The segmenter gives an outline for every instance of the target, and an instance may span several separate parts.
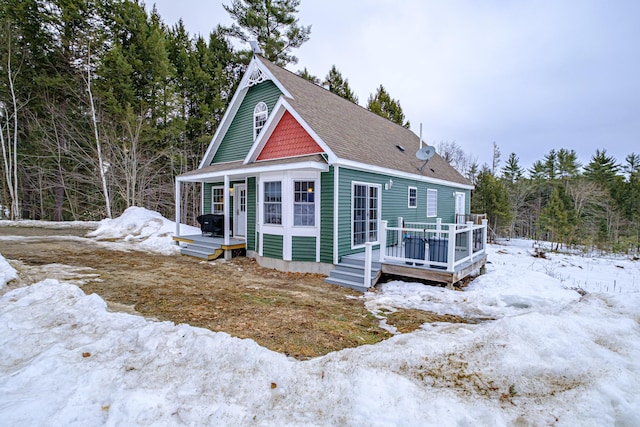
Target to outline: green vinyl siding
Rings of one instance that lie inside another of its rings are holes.
[[[256,242],[256,198],[257,194],[256,189],[256,177],[251,177],[247,179],[247,219],[246,238],[247,250],[257,251]]]
[[[356,181],[371,184],[377,184],[381,186],[380,195],[382,203],[381,212],[381,219],[388,221],[389,226],[397,227],[397,217],[402,217],[405,221],[414,222],[435,223],[436,218],[441,218],[444,223],[451,223],[455,221],[455,201],[454,192],[464,192],[466,196],[466,208],[468,212],[470,191],[444,185],[428,183],[409,179],[394,177],[373,173],[340,168],[339,173],[339,201],[338,224],[339,228],[338,235],[338,251],[341,256],[362,251],[362,249],[351,249],[352,239],[351,211],[352,197],[352,182]],[[426,209],[427,189],[437,189],[438,193],[437,217],[427,218]],[[408,208],[408,187],[417,187],[417,208]],[[385,184],[389,184],[390,178],[393,182],[389,188],[385,190]]]
[[[281,93],[275,84],[270,81],[266,81],[249,88],[222,141],[211,164],[216,163],[244,160],[254,142],[253,135],[253,117],[255,105],[261,102],[266,102],[270,115]]]
[[[277,235],[263,234],[263,256],[276,259],[283,259],[283,235]]]
[[[292,236],[292,261],[307,261],[316,262],[316,237],[298,236]]]
[[[326,263],[333,263],[333,253],[334,213],[334,167],[332,166],[327,173],[321,173],[321,188],[320,213],[321,217],[320,222],[320,261]]]

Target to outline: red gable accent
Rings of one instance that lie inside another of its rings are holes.
[[[324,152],[313,139],[287,110],[285,112],[263,148],[257,160],[267,160],[313,154]]]

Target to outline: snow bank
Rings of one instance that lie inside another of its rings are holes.
[[[4,257],[0,253],[0,289],[2,289],[9,281],[14,280],[18,278],[17,271],[8,263]]]
[[[99,240],[112,240],[116,239],[136,244],[141,249],[164,254],[173,254],[179,250],[172,239],[175,232],[175,222],[168,220],[157,212],[139,207],[129,207],[120,217],[113,219],[105,219],[99,222],[97,229],[87,234],[88,237],[95,237]],[[190,234],[197,234],[201,232],[199,228],[181,224],[181,233]]]
[[[501,303],[486,305],[500,293],[498,284],[484,295],[480,289],[467,292],[440,290],[431,294],[459,305],[462,313],[485,307],[503,315],[497,320],[473,324],[428,324],[414,333],[399,335],[379,344],[340,351],[302,363],[258,346],[255,342],[171,322],[153,322],[137,316],[107,312],[105,302],[96,295],[87,296],[74,285],[49,280],[9,292],[0,299],[0,394],[9,405],[0,405],[0,418],[8,425],[202,425],[315,426],[319,425],[396,426],[619,425],[640,425],[640,333],[639,318],[640,294],[597,295],[575,298],[549,285],[554,294],[548,298],[527,294],[528,308]],[[411,296],[415,291],[427,295],[421,285],[407,284],[407,304],[420,305]],[[401,283],[385,286],[375,298],[390,298]],[[540,277],[525,272],[517,277],[531,283]]]

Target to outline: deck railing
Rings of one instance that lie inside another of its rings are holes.
[[[479,225],[470,221],[463,224],[443,224],[439,218],[435,223],[405,222],[402,218],[398,218],[397,227],[389,227],[387,221],[382,221],[380,236],[380,262],[401,262],[412,265],[443,269],[449,272],[455,272],[456,267],[468,262],[472,262],[486,253],[487,222],[484,218]],[[369,255],[365,255],[365,260],[370,260],[371,244],[365,248]],[[371,261],[365,268],[365,272]]]

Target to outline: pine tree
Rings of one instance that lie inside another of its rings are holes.
[[[511,218],[511,210],[507,190],[502,180],[498,180],[492,173],[488,165],[485,165],[478,176],[472,196],[471,205],[471,210],[474,212],[486,213],[490,224],[493,229],[494,233],[497,233],[499,228],[508,224]]]
[[[550,240],[556,242],[556,251],[561,243],[566,243],[571,230],[569,218],[569,213],[560,194],[559,187],[555,186],[548,202],[540,214],[538,222],[541,229],[550,233]]]
[[[606,149],[601,150],[596,150],[596,153],[592,157],[590,162],[584,168],[583,174],[588,179],[602,184],[606,186],[615,180],[616,175],[620,168],[617,164],[615,158],[606,154]]]
[[[256,40],[263,51],[265,58],[278,65],[284,66],[290,63],[297,63],[297,58],[290,54],[291,49],[300,47],[304,42],[308,41],[312,26],[299,26],[297,16],[300,0],[233,0],[230,6],[222,5],[229,14],[237,22],[227,29],[229,34],[245,42]]]
[[[502,169],[502,176],[508,183],[513,183],[522,179],[524,171],[519,164],[519,159],[515,153],[511,153],[505,165]]]
[[[329,91],[336,94],[341,97],[350,101],[358,105],[358,98],[349,86],[348,79],[344,79],[341,74],[337,69],[334,64],[325,78],[323,84],[327,87]]]
[[[367,105],[367,109],[378,115],[386,118],[399,125],[408,129],[410,125],[409,121],[405,121],[405,116],[399,102],[390,97],[388,93],[381,84],[375,94],[370,95]]]
[[[301,77],[317,85],[319,85],[321,81],[318,77],[311,74],[306,67],[302,70],[298,70],[297,74]]]

